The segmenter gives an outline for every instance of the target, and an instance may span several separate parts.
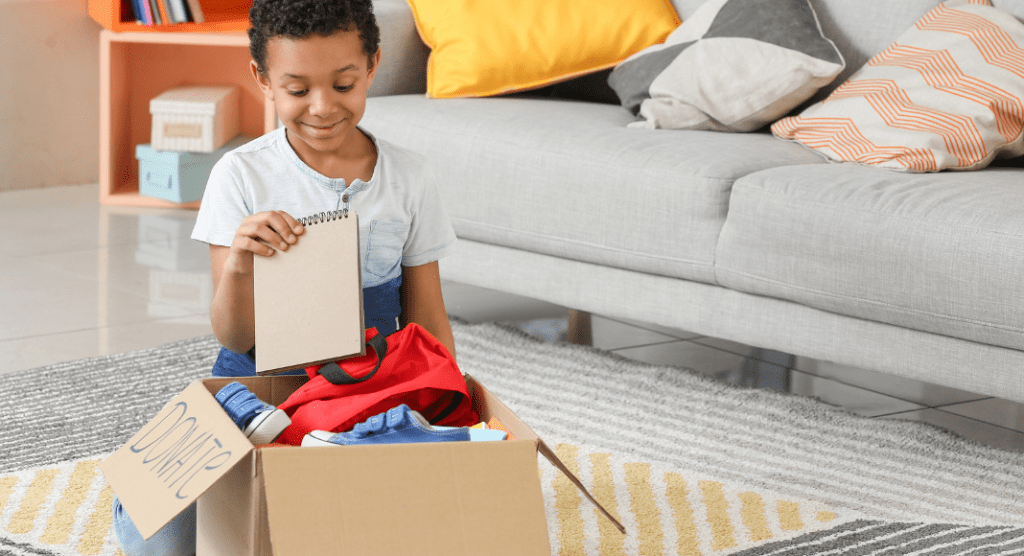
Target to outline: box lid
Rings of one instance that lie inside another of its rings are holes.
[[[282,447],[261,450],[271,544],[275,556],[413,554],[421,556],[550,556],[550,548],[534,443],[530,441],[462,442],[307,448]]]
[[[237,87],[223,86],[191,86],[171,89],[164,92],[150,100],[150,114],[165,113],[202,115],[215,115],[219,103],[233,94],[237,94]]]
[[[625,533],[625,527],[606,509],[597,501],[585,486],[560,459],[554,451],[527,425],[509,408],[481,384],[468,374],[465,377],[476,411],[485,421],[494,415],[516,439],[531,440],[536,444],[536,450],[569,479],[577,488],[621,533]]]
[[[255,448],[223,410],[201,380],[193,382],[159,411],[154,418],[113,454],[100,464],[104,476],[143,537],[148,539],[199,497],[224,474]]]

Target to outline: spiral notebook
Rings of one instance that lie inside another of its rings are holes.
[[[359,245],[358,215],[353,211],[341,210],[299,219],[306,229],[294,245],[269,257],[254,256],[254,293],[256,364],[257,374],[273,374],[366,353]]]

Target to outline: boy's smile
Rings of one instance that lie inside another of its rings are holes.
[[[363,48],[361,37],[357,31],[340,30],[328,36],[315,34],[302,38],[276,37],[267,42],[266,72],[260,74],[253,61],[253,72],[266,98],[274,103],[279,118],[287,129],[289,143],[302,160],[318,171],[329,175],[332,167],[373,154],[373,143],[356,128],[365,111],[367,89],[372,83],[380,57],[379,50],[372,66]]]

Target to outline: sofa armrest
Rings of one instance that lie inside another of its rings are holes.
[[[368,96],[377,96],[426,93],[426,65],[430,49],[420,40],[411,8],[405,0],[374,0],[374,12],[381,34],[381,42],[382,60],[374,81],[368,92]]]

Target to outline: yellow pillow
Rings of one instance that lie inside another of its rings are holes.
[[[680,23],[670,0],[409,0],[420,36],[431,49],[427,71],[427,95],[434,98],[478,97],[532,89],[612,67],[650,45],[662,42]]]

